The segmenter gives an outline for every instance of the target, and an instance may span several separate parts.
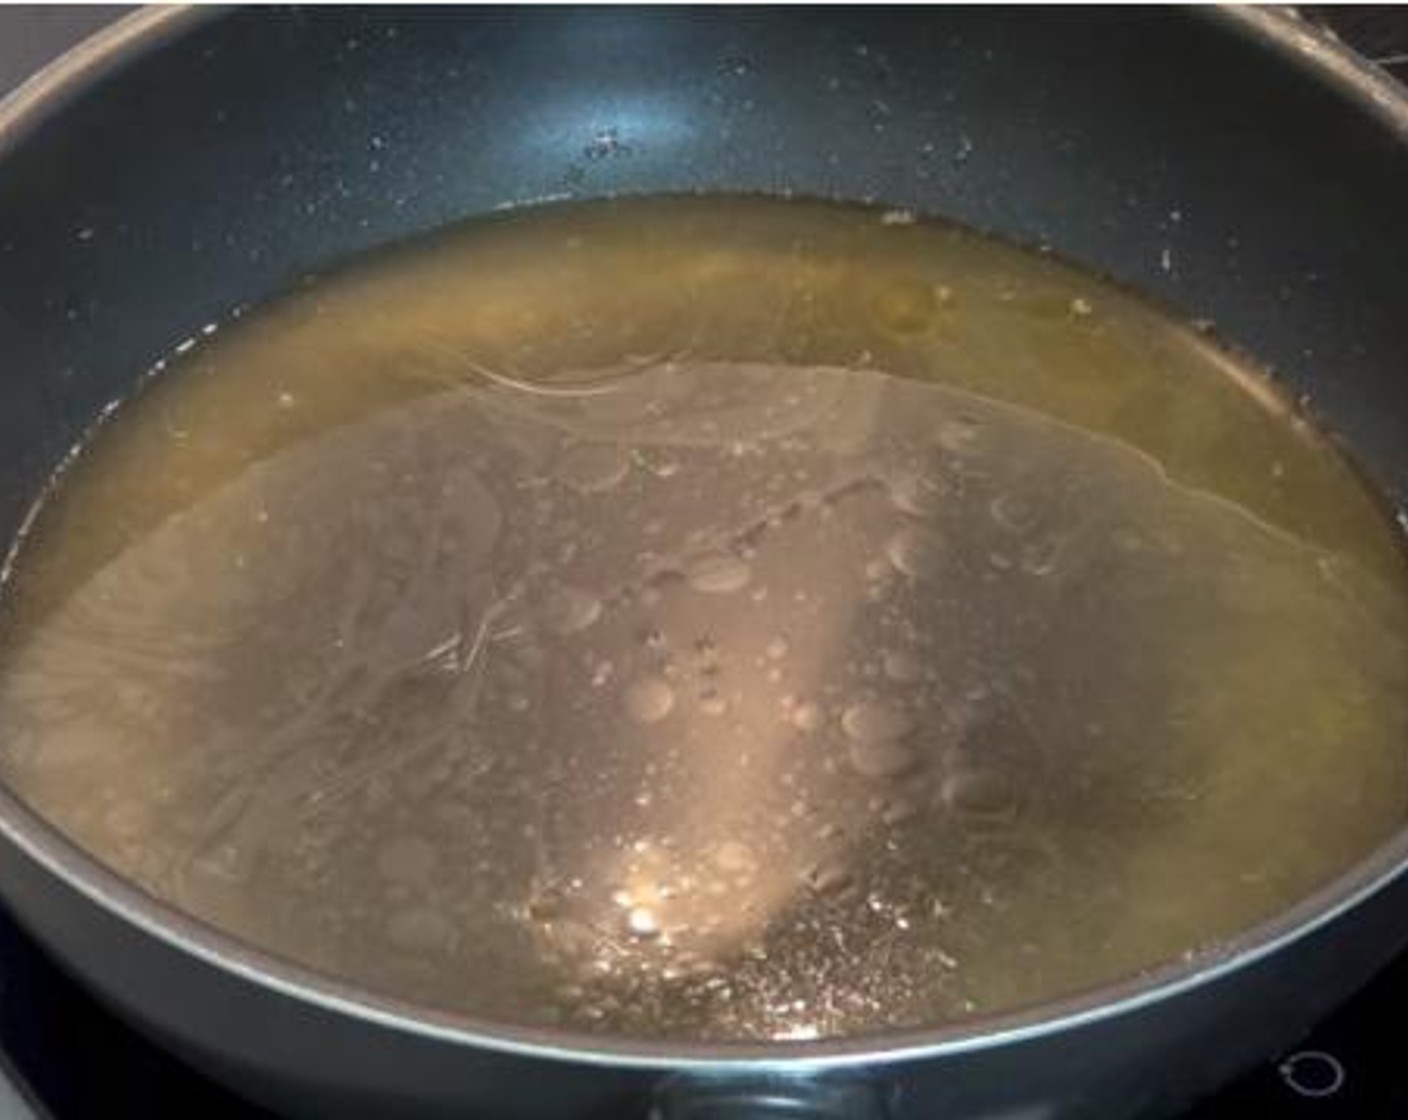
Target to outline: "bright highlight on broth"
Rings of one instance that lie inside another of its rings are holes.
[[[954,228],[870,208],[749,198],[688,198],[559,206],[458,226],[319,276],[205,337],[103,425],[51,489],[15,555],[0,618],[0,771],[16,791],[78,843],[161,898],[263,949],[383,993],[492,1020],[657,1038],[809,1040],[949,1022],[1072,994],[1217,945],[1291,905],[1368,853],[1408,817],[1408,586],[1397,527],[1345,458],[1251,370],[1190,327],[1069,266]]]

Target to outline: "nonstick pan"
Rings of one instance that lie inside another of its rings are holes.
[[[1206,320],[1310,401],[1395,502],[1408,485],[1408,205],[1408,101],[1389,80],[1288,14],[1264,9],[498,8],[425,11],[397,9],[142,11],[83,45],[0,105],[0,537],[11,539],[50,472],[108,402],[127,394],[151,361],[210,322],[343,255],[495,207],[621,193],[744,191],[877,201],[940,214],[1069,256]],[[140,1025],[239,1090],[288,1114],[339,1116],[630,1117],[1102,1117],[1162,1115],[1298,1034],[1408,941],[1408,835],[1401,836],[1325,889],[1222,952],[1026,1012],[876,1039],[715,1045],[614,1040],[481,1022],[397,1002],[267,956],[153,900],[74,847],[12,796],[0,790],[0,894],[65,964]]]

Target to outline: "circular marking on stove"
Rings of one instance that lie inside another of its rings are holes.
[[[1342,1062],[1331,1053],[1321,1050],[1304,1050],[1293,1053],[1281,1061],[1277,1068],[1284,1083],[1297,1095],[1308,1098],[1323,1098],[1333,1096],[1341,1091],[1347,1080],[1347,1072]]]

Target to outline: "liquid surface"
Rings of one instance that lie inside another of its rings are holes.
[[[659,1038],[803,1040],[946,1022],[1068,995],[1210,947],[1285,909],[1385,840],[1408,815],[1408,598],[1396,530],[1338,452],[1203,335],[1062,264],[901,213],[757,199],[639,200],[506,215],[365,259],[236,319],[189,350],[97,432],[45,501],[10,570],[0,654],[0,770],[16,790],[81,844],[158,896],[262,948],[384,993],[493,1020]]]

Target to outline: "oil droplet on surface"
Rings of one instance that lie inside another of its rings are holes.
[[[900,707],[880,702],[866,702],[847,707],[842,717],[842,726],[848,739],[848,757],[853,769],[864,777],[878,779],[896,777],[914,768],[918,761],[917,755],[904,739],[914,728],[912,717]]]
[[[715,690],[708,690],[700,695],[698,706],[700,711],[705,715],[715,718],[725,715],[728,711],[728,703],[725,697]]]
[[[1063,545],[1059,539],[1052,539],[1034,541],[1026,545],[1022,550],[1019,563],[1022,571],[1034,576],[1046,576],[1055,573],[1059,567]]]
[[[872,743],[887,742],[903,738],[913,730],[914,724],[912,717],[902,708],[896,705],[879,701],[868,701],[851,705],[843,712],[841,720],[843,730],[850,739],[859,743]]]
[[[981,429],[977,423],[966,419],[956,418],[941,422],[935,434],[935,442],[945,451],[955,455],[962,455],[975,451],[978,445]]]
[[[624,480],[630,470],[631,460],[626,450],[616,444],[581,444],[569,448],[562,453],[557,462],[555,472],[557,478],[582,493],[590,494],[610,490]]]
[[[578,588],[567,586],[560,586],[553,589],[544,600],[542,611],[543,624],[550,632],[562,636],[577,633],[590,627],[600,618],[603,608],[601,600],[596,595]]]
[[[932,576],[940,566],[943,553],[942,540],[934,530],[916,525],[907,525],[898,530],[886,543],[885,550],[886,556],[895,569],[912,578],[922,578]]]
[[[744,560],[732,555],[716,554],[699,558],[689,564],[686,573],[687,582],[695,591],[707,594],[727,594],[740,590],[749,583],[751,576],[751,566]]]
[[[918,517],[930,517],[943,507],[942,483],[926,475],[911,471],[896,473],[889,481],[888,491],[892,504],[901,512]]]
[[[926,674],[923,663],[915,655],[902,651],[888,651],[883,656],[883,671],[888,678],[899,683],[912,683],[922,680]]]
[[[822,714],[819,706],[812,702],[803,702],[795,705],[790,714],[790,722],[799,730],[805,733],[810,733],[819,729],[822,723]]]
[[[918,755],[904,740],[867,740],[854,740],[848,744],[848,758],[854,770],[863,777],[874,779],[894,778],[907,773],[918,765]]]
[[[942,797],[949,806],[959,813],[991,820],[1000,820],[1013,816],[1017,807],[1015,792],[1011,782],[1001,774],[987,770],[963,770],[945,777],[942,787]]]
[[[894,799],[883,805],[881,811],[881,819],[885,824],[893,826],[909,820],[918,814],[918,806],[912,801],[905,799]]]
[[[844,863],[837,861],[828,861],[810,870],[805,876],[806,884],[819,895],[838,894],[854,884],[854,874]]]
[[[863,573],[867,581],[873,584],[881,584],[894,574],[894,568],[886,559],[878,558],[868,562],[865,566]],[[877,586],[869,589],[873,592],[883,590]]]
[[[628,716],[637,723],[646,724],[655,723],[665,719],[675,706],[675,694],[669,683],[662,677],[653,674],[638,678],[627,685],[622,699]]]
[[[1028,531],[1037,523],[1038,507],[1033,500],[1019,493],[1007,493],[994,498],[990,504],[990,512],[993,519],[999,526],[1010,531],[1019,533]]]

